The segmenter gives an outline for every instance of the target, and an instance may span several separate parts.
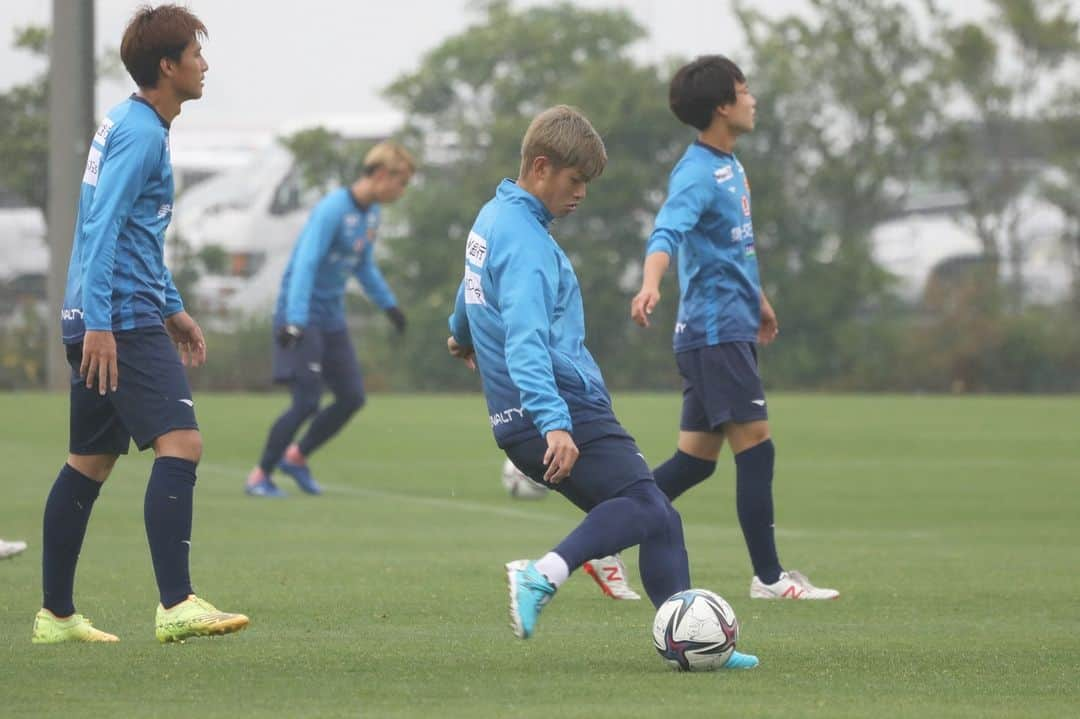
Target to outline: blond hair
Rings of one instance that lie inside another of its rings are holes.
[[[363,171],[365,175],[372,175],[379,167],[384,167],[393,173],[404,171],[411,175],[416,169],[416,162],[411,153],[398,143],[391,140],[386,140],[378,143],[369,150],[365,156],[363,163]]]
[[[543,111],[532,120],[523,139],[521,149],[521,177],[527,175],[535,159],[542,156],[548,158],[557,169],[572,167],[580,171],[590,180],[601,174],[606,166],[607,155],[603,140],[585,116],[576,108],[565,105],[557,105]]]

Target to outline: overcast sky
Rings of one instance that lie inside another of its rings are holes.
[[[204,51],[210,66],[203,99],[185,105],[181,122],[188,127],[247,127],[273,129],[301,115],[380,112],[390,109],[378,92],[401,73],[414,69],[423,53],[477,20],[468,0],[303,0],[291,3],[271,3],[264,0],[190,0],[187,4],[206,24],[211,34]],[[583,7],[625,7],[651,34],[635,51],[642,59],[655,60],[671,55],[690,56],[706,52],[723,52],[738,58],[740,42],[728,0],[576,0]],[[49,25],[53,0],[0,0],[0,91],[43,70],[43,63],[11,49],[14,29],[32,24]],[[115,48],[138,0],[96,0],[96,44],[99,56],[107,47]],[[122,82],[99,82],[97,93],[98,116],[133,89],[126,76]],[[807,0],[757,0],[756,6],[773,15],[805,11]],[[956,14],[975,18],[986,12],[986,0],[938,0],[958,7]],[[519,1],[518,5],[536,4],[534,0]]]

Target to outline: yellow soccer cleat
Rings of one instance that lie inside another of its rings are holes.
[[[50,644],[66,642],[119,642],[118,637],[93,627],[91,621],[79,613],[62,619],[56,617],[52,612],[43,608],[36,614],[31,641],[35,644]]]
[[[180,642],[192,637],[223,635],[240,631],[249,624],[249,618],[242,614],[222,612],[208,602],[190,594],[187,599],[167,610],[159,604],[156,613],[156,637],[161,643]]]

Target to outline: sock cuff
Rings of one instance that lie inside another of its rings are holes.
[[[770,461],[775,458],[775,445],[770,438],[758,444],[735,455],[735,460],[737,464],[749,462],[754,462],[763,460]]]
[[[707,460],[695,457],[677,449],[674,459],[687,468],[699,472],[704,473],[704,476],[710,476],[715,469],[717,462],[714,460]]]
[[[94,480],[76,469],[69,464],[65,463],[58,476],[58,480],[67,483],[77,495],[84,498],[96,498],[99,494],[102,484]]]
[[[166,472],[170,477],[178,479],[194,485],[196,481],[196,475],[197,463],[182,458],[169,456],[160,456],[155,459],[152,471],[152,476],[160,471]]]

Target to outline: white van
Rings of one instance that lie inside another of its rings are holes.
[[[274,140],[256,153],[249,164],[217,175],[198,184],[177,198],[168,244],[173,262],[184,252],[197,253],[207,248],[216,248],[225,254],[225,266],[221,273],[203,274],[195,288],[201,312],[223,315],[263,315],[272,309],[294,243],[312,207],[331,187],[307,187],[290,151]],[[277,134],[280,138],[304,129],[323,127],[347,138],[378,140],[388,137],[401,125],[402,117],[396,113],[358,116],[325,116],[290,124]]]

